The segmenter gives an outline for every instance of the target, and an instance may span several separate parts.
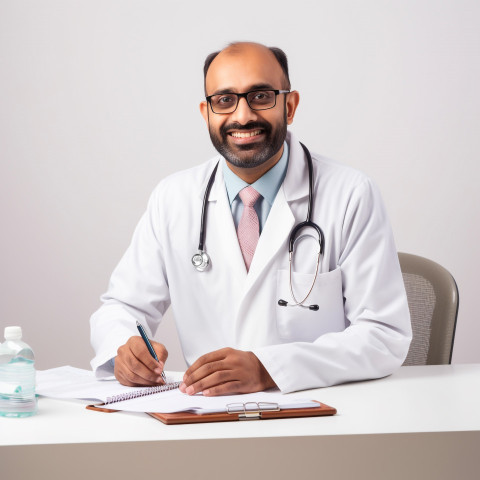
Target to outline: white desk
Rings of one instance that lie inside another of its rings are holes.
[[[122,412],[109,414],[85,410],[84,403],[40,398],[38,415],[24,419],[0,418],[0,477],[4,480],[34,478],[62,479],[133,478],[148,477],[177,478],[290,478],[310,476],[337,479],[347,478],[416,479],[445,478],[468,479],[480,478],[480,365],[402,367],[396,374],[384,379],[343,385],[310,391],[309,396],[337,408],[338,415],[327,417],[167,426],[144,414]]]

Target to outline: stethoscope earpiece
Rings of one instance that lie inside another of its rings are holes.
[[[307,308],[312,311],[317,311],[319,310],[319,306],[316,304],[308,305],[304,305],[300,303],[290,304],[285,300],[281,299],[278,300],[278,305],[281,306],[287,307],[288,306],[299,306],[305,308]]]

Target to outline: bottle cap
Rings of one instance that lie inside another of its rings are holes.
[[[10,327],[5,327],[4,334],[5,340],[20,340],[22,337],[22,330],[20,326],[8,326]]]

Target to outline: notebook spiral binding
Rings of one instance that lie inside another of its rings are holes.
[[[147,387],[143,389],[139,390],[134,390],[110,397],[108,397],[104,403],[105,405],[131,399],[136,398],[167,391],[174,390],[180,386],[181,382],[175,382],[157,386],[151,387]]]

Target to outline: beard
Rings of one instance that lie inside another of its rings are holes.
[[[235,122],[223,125],[218,132],[213,131],[209,123],[209,132],[212,143],[217,151],[230,163],[235,167],[246,168],[253,168],[263,164],[275,155],[280,149],[285,141],[287,130],[287,120],[285,115],[283,122],[274,129],[270,123],[266,122],[251,122],[245,125],[241,125]],[[239,131],[255,129],[261,129],[264,135],[263,139],[257,142],[246,145],[230,145],[228,139],[229,135],[227,132],[232,129]]]

